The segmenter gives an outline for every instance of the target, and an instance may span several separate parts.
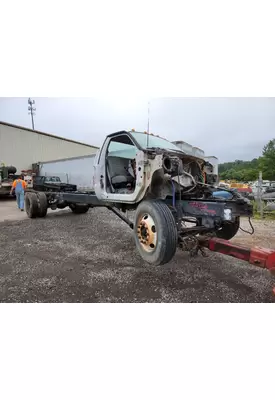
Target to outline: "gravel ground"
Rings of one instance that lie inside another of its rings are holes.
[[[1,256],[0,275],[0,302],[7,302],[274,302],[272,289],[275,285],[275,279],[270,273],[238,260],[209,252],[209,257],[205,258],[201,256],[191,260],[187,254],[178,251],[173,261],[162,267],[152,267],[143,262],[137,253],[131,231],[126,225],[110,212],[104,209],[94,209],[83,215],[75,215],[66,210],[48,215],[45,219],[0,222],[0,252]],[[242,233],[236,238],[238,242],[268,246],[275,248],[275,225],[273,221],[269,222],[255,221],[256,234],[253,238]]]

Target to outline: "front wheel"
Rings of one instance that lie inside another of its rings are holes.
[[[225,240],[229,240],[233,238],[237,233],[240,227],[240,217],[236,217],[235,221],[233,222],[226,222],[222,225],[221,229],[216,232],[217,237]]]
[[[176,251],[178,241],[177,228],[175,220],[168,206],[164,202],[157,200],[151,201],[143,201],[137,208],[135,215],[134,232],[136,245],[139,253],[144,260],[150,264],[156,266],[166,264],[172,259]]]

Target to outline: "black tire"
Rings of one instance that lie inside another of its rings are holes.
[[[229,240],[233,238],[237,233],[240,227],[240,217],[236,217],[236,218],[235,222],[225,222],[221,229],[216,232],[217,237],[225,240]]]
[[[38,217],[42,218],[46,217],[48,209],[48,203],[46,194],[43,192],[39,192],[37,193],[38,203]]]
[[[34,218],[38,217],[39,210],[38,205],[38,198],[36,193],[28,192],[27,192],[25,196],[25,206],[26,212],[29,218]]]
[[[87,213],[90,207],[89,206],[89,205],[70,204],[69,207],[73,213],[78,214],[82,214]]]
[[[178,240],[177,228],[175,220],[172,213],[169,208],[164,202],[157,200],[153,200],[151,201],[147,200],[142,202],[141,202],[137,208],[135,215],[134,228],[134,235],[137,248],[140,255],[145,261],[152,265],[158,266],[168,263],[173,257],[176,251]]]

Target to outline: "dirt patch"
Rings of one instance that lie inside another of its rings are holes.
[[[252,224],[256,232],[252,235],[247,234],[240,230],[237,234],[232,240],[232,242],[237,242],[244,245],[265,247],[275,249],[275,220],[251,220]],[[241,227],[251,233],[251,227],[248,222],[248,218],[243,218],[241,221]]]

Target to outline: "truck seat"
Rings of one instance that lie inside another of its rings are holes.
[[[111,157],[107,157],[107,162],[108,174],[110,178],[111,182],[112,185],[114,189],[118,189],[125,188],[130,182],[131,184],[134,182],[135,178],[128,172],[128,168],[129,160],[125,158],[115,157],[109,156]]]

